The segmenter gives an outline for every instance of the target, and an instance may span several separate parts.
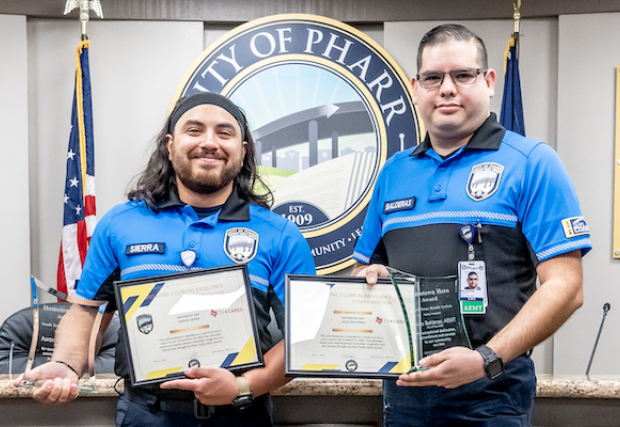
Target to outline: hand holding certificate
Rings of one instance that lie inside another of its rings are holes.
[[[262,366],[262,354],[259,346],[250,286],[246,266],[240,265],[115,283],[121,326],[126,338],[131,374],[132,385],[155,383],[170,379],[183,377],[183,369],[190,367],[219,367],[236,370]]]

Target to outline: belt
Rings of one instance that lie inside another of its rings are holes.
[[[190,400],[169,398],[160,393],[154,394],[148,392],[137,387],[126,387],[124,394],[131,401],[146,407],[151,412],[161,411],[189,415],[193,415],[196,419],[203,420],[211,418],[214,414],[235,411],[233,405],[217,406],[207,406],[202,404],[198,399],[194,398]]]

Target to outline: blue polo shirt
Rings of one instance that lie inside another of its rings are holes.
[[[365,264],[380,263],[423,276],[444,276],[457,274],[458,261],[467,261],[468,245],[459,235],[459,226],[469,223],[476,224],[483,242],[474,242],[476,259],[486,261],[489,304],[486,315],[468,315],[466,321],[473,346],[484,344],[512,319],[536,289],[536,264],[561,254],[580,249],[583,255],[591,248],[588,226],[582,216],[575,190],[565,168],[555,151],[545,143],[525,138],[502,127],[493,113],[475,133],[469,143],[445,159],[432,150],[428,134],[423,144],[396,154],[386,162],[377,180],[360,239],[356,244],[353,258]]]
[[[234,190],[220,211],[200,219],[192,207],[181,202],[176,193],[171,192],[169,199],[159,205],[157,211],[149,209],[143,201],[131,201],[114,207],[101,218],[92,237],[81,277],[76,290],[78,296],[89,299],[108,300],[115,309],[113,280],[126,280],[243,263],[247,263],[253,293],[255,309],[262,348],[266,352],[273,344],[267,326],[270,322],[269,308],[273,308],[278,324],[282,328],[284,324],[285,274],[315,274],[315,265],[309,246],[296,225],[288,220],[266,209],[242,200]],[[197,256],[189,267],[182,261],[181,252],[192,251]]]

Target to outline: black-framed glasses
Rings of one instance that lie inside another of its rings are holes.
[[[465,86],[475,83],[479,74],[485,74],[488,69],[476,68],[462,68],[446,72],[436,71],[428,72],[416,75],[416,79],[422,88],[429,89],[439,88],[443,83],[446,74],[449,74],[456,85]]]

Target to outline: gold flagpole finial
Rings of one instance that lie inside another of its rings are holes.
[[[98,16],[103,20],[103,14],[101,5],[100,0],[67,0],[65,8],[64,15],[66,15],[72,11],[75,8],[79,6],[80,10],[79,18],[81,23],[82,31],[82,37],[84,40],[87,39],[86,25],[89,20],[89,10],[93,10],[96,14]]]
[[[513,11],[514,28],[514,32],[519,34],[520,30],[520,23],[521,13],[520,15],[521,0],[517,0],[516,3],[513,3],[514,13]]]

